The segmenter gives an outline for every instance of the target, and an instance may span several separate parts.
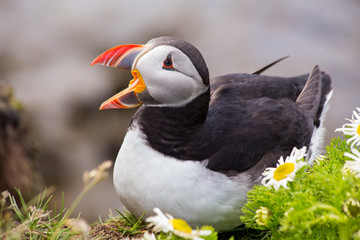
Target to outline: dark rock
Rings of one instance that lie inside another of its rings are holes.
[[[42,185],[42,179],[37,170],[35,163],[35,147],[30,135],[30,125],[25,113],[23,104],[19,101],[15,99],[12,87],[0,85],[0,191],[8,190],[13,195],[17,196],[15,188],[19,189],[26,200],[33,197],[35,193],[41,191]]]

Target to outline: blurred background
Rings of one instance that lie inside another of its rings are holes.
[[[98,108],[102,102],[127,86],[132,74],[128,71],[97,66],[89,67],[92,60],[99,54],[116,45],[131,43],[145,43],[152,38],[165,35],[177,36],[195,45],[203,54],[212,77],[228,73],[251,72],[283,56],[290,55],[288,59],[276,65],[264,73],[268,75],[291,76],[308,73],[315,63],[332,76],[334,92],[326,124],[326,145],[333,136],[340,136],[333,131],[344,123],[344,118],[350,118],[355,107],[360,107],[360,0],[303,0],[299,1],[277,0],[270,1],[262,0],[229,0],[225,1],[209,0],[192,0],[170,1],[162,0],[142,1],[104,0],[100,1],[88,0],[57,1],[39,0],[33,1],[1,0],[0,5],[0,84],[13,86],[16,98],[23,102],[31,148],[35,150],[35,155],[31,157],[45,185],[56,185],[55,199],[60,200],[64,191],[66,207],[71,203],[82,188],[82,173],[95,167],[103,161],[115,158],[134,110],[117,110],[99,111]],[[123,209],[115,193],[111,177],[94,188],[77,209],[90,223],[99,217],[106,218],[110,209]]]

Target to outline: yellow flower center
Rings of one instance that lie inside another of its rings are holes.
[[[360,123],[357,128],[357,134],[360,135]]]
[[[276,168],[276,169],[273,176],[275,180],[279,181],[287,177],[287,175],[288,175],[293,172],[295,168],[295,164],[293,163],[285,163]]]
[[[181,219],[170,219],[169,221],[173,226],[175,231],[176,230],[182,232],[189,233],[189,235],[192,231],[192,229],[187,223],[187,222]]]

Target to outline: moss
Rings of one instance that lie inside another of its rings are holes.
[[[244,214],[241,218],[245,223],[247,227],[252,228],[269,231],[273,239],[292,239],[296,238],[305,239],[350,239],[352,235],[356,233],[360,226],[360,217],[356,218],[349,216],[344,212],[343,207],[347,199],[360,200],[360,181],[355,175],[345,174],[341,171],[347,158],[344,156],[344,152],[350,152],[350,148],[346,141],[334,138],[331,143],[326,149],[326,158],[315,163],[313,167],[308,167],[298,173],[294,181],[289,183],[290,190],[282,188],[276,191],[272,188],[269,189],[264,186],[257,186],[248,193],[248,201],[243,210]],[[271,214],[267,226],[259,226],[255,220],[255,212],[262,207],[266,207],[270,209]]]
[[[6,107],[11,109],[14,111],[24,112],[24,106],[22,102],[15,98],[14,91],[13,87],[0,85],[0,99],[2,104],[0,106],[2,108]]]

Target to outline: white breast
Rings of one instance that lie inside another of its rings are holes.
[[[171,214],[176,218],[181,218],[185,220],[193,227],[208,225],[214,226],[218,230],[231,229],[241,224],[239,217],[241,214],[241,209],[246,201],[246,193],[250,188],[249,177],[244,174],[240,174],[234,177],[228,177],[223,174],[212,171],[206,168],[207,161],[180,161],[162,154],[153,149],[146,144],[145,137],[138,127],[132,127],[127,133],[116,160],[113,179],[116,191],[122,202],[128,210],[138,217],[145,211],[145,217],[154,215],[152,209],[158,207],[164,212]]]

